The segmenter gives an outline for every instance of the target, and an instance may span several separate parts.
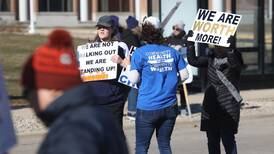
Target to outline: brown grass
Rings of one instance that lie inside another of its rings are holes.
[[[28,57],[34,50],[38,45],[46,41],[47,38],[45,36],[35,35],[24,35],[20,34],[4,33],[0,33],[0,64],[2,65],[3,69],[4,76],[6,83],[6,88],[8,92],[9,95],[13,97],[21,96],[22,94],[22,89],[20,85],[20,79],[22,67],[24,63]],[[74,40],[74,44],[80,44],[80,42],[85,42],[85,40],[81,40],[77,39],[78,40]],[[19,99],[20,100],[12,100],[12,102],[17,102],[21,103],[23,101]]]

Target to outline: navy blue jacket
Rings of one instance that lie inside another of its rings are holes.
[[[127,146],[120,129],[121,129],[114,121],[112,115],[98,104],[108,103],[108,99],[97,97],[91,93],[91,88],[88,84],[84,84],[66,92],[49,106],[46,110],[38,115],[45,124],[50,127],[49,131],[39,150],[38,154],[111,154],[127,154],[128,152]]]

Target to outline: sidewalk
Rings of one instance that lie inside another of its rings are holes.
[[[249,90],[241,91],[241,94],[244,100],[243,102],[244,104],[243,108],[241,111],[241,117],[252,117],[257,116],[274,115],[274,89],[264,89],[260,90]],[[15,127],[16,131],[18,135],[37,134],[43,133],[47,131],[47,130],[43,125],[36,117],[31,108],[25,108],[21,109],[16,109],[12,110],[12,114]],[[191,122],[200,120],[200,109],[203,98],[203,93],[193,94],[189,95],[189,101],[191,106],[192,112],[192,118],[179,116],[178,115],[177,122]],[[134,121],[127,120],[125,116],[124,121],[124,128],[134,127]],[[125,111],[127,109],[125,106]]]

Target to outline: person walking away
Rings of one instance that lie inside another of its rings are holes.
[[[31,104],[36,114],[49,129],[39,149],[38,154],[100,154],[104,153],[109,154],[128,154],[128,150],[121,129],[114,120],[112,114],[108,111],[99,105],[110,103],[107,98],[96,95],[87,84],[83,84],[80,78],[80,74],[70,34],[66,30],[57,29],[50,33],[47,43],[40,45],[26,62],[23,69],[21,82],[24,90],[24,94]]]
[[[171,136],[176,120],[178,109],[176,101],[176,90],[178,82],[177,72],[179,73],[182,80],[183,81],[188,78],[188,74],[185,62],[179,53],[174,49],[164,44],[164,38],[163,38],[159,20],[155,17],[147,17],[142,24],[142,38],[147,44],[137,49],[134,53],[131,60],[131,69],[129,78],[132,83],[136,83],[140,81],[139,93],[137,102],[136,125],[136,154],[145,154],[148,152],[150,141],[154,131],[156,131],[156,136],[160,153],[163,154],[168,154],[172,153],[170,142]]]
[[[207,135],[208,146],[208,150],[209,154],[220,154],[220,141],[222,141],[226,154],[237,154],[237,147],[235,139],[235,135],[238,131],[239,122],[240,118],[240,104],[242,100],[241,96],[239,94],[239,90],[240,74],[243,67],[243,60],[240,52],[233,48],[233,37],[230,37],[229,41],[232,45],[228,48],[219,46],[215,46],[212,52],[210,52],[208,56],[195,56],[195,49],[193,43],[189,42],[187,56],[189,64],[196,67],[203,67],[207,68],[207,85],[204,96],[202,108],[201,123],[201,131],[205,131]]]
[[[141,46],[140,35],[141,37],[141,31],[138,20],[134,17],[132,16],[128,16],[128,17],[126,20],[127,25],[127,29],[124,30],[122,34],[122,41],[127,44],[127,45],[129,49],[132,47],[137,48]],[[128,109],[127,116],[129,120],[135,120],[136,110],[137,99],[138,93],[138,89],[132,88],[131,87],[128,97]]]

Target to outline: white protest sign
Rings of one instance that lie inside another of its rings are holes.
[[[181,47],[179,51],[180,53],[183,57],[183,58],[187,64],[186,68],[188,71],[188,77],[183,83],[187,84],[192,82],[193,80],[192,66],[188,64],[187,55],[187,47],[182,47],[182,49]]]
[[[130,68],[126,69],[123,69],[119,77],[118,82],[133,88],[138,89],[137,84],[132,84],[128,78],[128,73],[129,75]]]
[[[186,68],[188,72],[188,77],[183,83],[187,84],[192,82],[193,81],[193,77],[192,66],[188,64],[187,64]],[[187,59],[183,59],[186,61],[187,63]]]
[[[115,79],[117,76],[117,64],[111,61],[111,57],[116,54],[118,54],[118,42],[116,41],[114,42],[97,42],[84,44],[77,47],[78,56],[80,73],[81,73],[81,77],[84,82],[90,81],[105,80]]]
[[[198,42],[211,44],[221,46],[227,47],[231,44],[226,42],[227,41],[229,37],[234,35],[236,31],[241,19],[241,15],[223,12],[214,11],[210,10],[203,9],[199,9],[194,22],[192,26],[193,36],[188,38],[188,41]]]
[[[129,79],[128,80],[128,75],[130,71],[130,67],[129,66],[126,70],[124,67],[124,70],[123,68],[119,77],[118,82],[126,85],[133,88],[138,89],[137,84],[135,84],[131,83]],[[129,53],[130,58],[131,57],[133,53],[136,48],[137,47],[131,46]]]

